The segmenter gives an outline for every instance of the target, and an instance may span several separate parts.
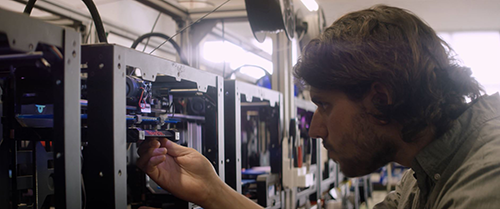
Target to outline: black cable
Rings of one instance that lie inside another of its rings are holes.
[[[29,0],[27,3],[23,13],[30,15],[31,14],[33,7],[34,9],[34,5],[36,1],[37,0]]]
[[[176,50],[180,58],[182,63],[186,65],[190,65],[189,64],[186,57],[182,54],[182,51],[179,45],[170,37],[162,33],[154,32],[152,33],[147,33],[142,35],[135,40],[132,45],[131,48],[135,49],[138,45],[141,42],[145,39],[151,37],[160,37],[169,41]]]
[[[92,0],[81,0],[84,2],[88,9],[90,13],[95,24],[95,25],[99,40],[101,42],[107,43],[107,39],[104,28],[103,24],[98,11],[97,8]],[[31,12],[33,8],[36,1],[37,0],[29,0],[27,4],[26,5],[24,12],[25,13],[29,15]]]
[[[96,29],[98,36],[100,42],[108,43],[104,28],[101,18],[97,9],[93,1],[91,0],[81,0],[84,2],[88,9],[90,13],[95,24]]]

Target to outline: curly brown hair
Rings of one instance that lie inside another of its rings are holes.
[[[389,121],[394,120],[403,125],[402,135],[404,140],[408,142],[413,141],[417,135],[427,127],[433,127],[437,138],[449,129],[451,122],[457,118],[468,106],[465,98],[468,97],[473,101],[479,97],[483,91],[479,83],[471,77],[472,71],[468,68],[459,66],[453,57],[451,48],[441,39],[437,36],[434,30],[412,13],[403,9],[382,5],[377,5],[371,8],[347,14],[336,21],[317,38],[304,47],[302,55],[294,69],[295,76],[308,85],[319,89],[330,90],[340,90],[348,95],[351,100],[360,100],[371,87],[374,82],[380,82],[388,87],[392,97],[393,105],[374,104],[381,113],[373,116]]]

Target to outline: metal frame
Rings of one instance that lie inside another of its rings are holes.
[[[224,180],[224,134],[223,130],[224,118],[224,105],[222,96],[223,88],[223,81],[222,77],[171,61],[147,54],[128,48],[111,44],[82,45],[82,64],[87,66],[88,74],[88,137],[89,143],[88,152],[92,152],[89,159],[85,158],[85,165],[90,165],[83,170],[88,192],[87,191],[88,208],[126,208],[127,198],[126,137],[126,99],[125,95],[126,83],[126,67],[131,66],[141,69],[142,79],[154,82],[159,75],[175,78],[178,83],[184,80],[196,82],[198,92],[207,92],[209,86],[217,90],[216,102],[218,111],[212,115],[213,123],[205,123],[214,127],[206,127],[212,132],[204,134],[211,136],[204,139],[202,152],[213,164],[221,179]],[[90,147],[92,143],[100,146]]]
[[[41,43],[54,46],[63,50],[63,59],[62,63],[56,64],[51,67],[51,75],[54,82],[52,88],[54,95],[54,117],[53,122],[54,162],[55,166],[54,175],[54,190],[56,197],[56,208],[79,208],[81,205],[80,127],[80,35],[74,30],[52,25],[25,15],[12,12],[0,9],[0,19],[9,21],[0,21],[0,32],[6,34],[9,45],[11,50],[19,52],[34,52],[37,45]],[[13,135],[14,131],[19,131],[19,129],[14,127],[6,127],[4,124],[4,143],[14,144],[11,149],[16,149],[16,144],[14,140],[19,138],[21,134]],[[14,106],[4,106],[4,113],[9,114],[9,118],[4,121],[14,125]],[[11,163],[17,163],[16,156]],[[13,180],[14,188],[15,190],[15,180]],[[13,170],[14,177],[16,172]],[[14,201],[14,207],[17,207]]]
[[[262,102],[266,101],[267,106],[277,108],[279,112],[279,118],[277,118],[277,136],[271,138],[271,148],[270,152],[271,164],[271,173],[276,174],[281,174],[281,143],[282,137],[281,133],[283,120],[282,99],[282,94],[278,92],[239,81],[231,80],[226,80],[225,83],[225,122],[225,143],[226,165],[226,183],[240,193],[242,192],[241,183],[242,176],[241,175],[241,126],[242,114],[241,110],[243,102],[250,102],[255,99],[256,99]],[[247,101],[241,101],[243,95],[245,96]]]

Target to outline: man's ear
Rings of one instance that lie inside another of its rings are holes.
[[[390,91],[389,90],[385,85],[379,82],[374,82],[371,86],[370,92],[372,97],[371,100],[372,101],[374,105],[379,106],[377,105],[383,106],[392,105],[393,103]]]
[[[389,123],[390,119],[390,108],[393,103],[392,97],[391,93],[387,87],[387,86],[379,82],[374,82],[365,97],[363,101],[365,107],[368,112],[377,119],[379,123],[385,124]]]

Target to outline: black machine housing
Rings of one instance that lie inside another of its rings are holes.
[[[82,83],[86,83],[86,94],[84,98],[88,105],[81,108],[88,116],[82,123],[86,130],[85,143],[83,150],[83,175],[89,208],[125,208],[129,204],[133,208],[146,205],[161,208],[193,208],[197,206],[176,198],[149,179],[135,164],[138,157],[136,150],[139,143],[148,138],[165,137],[179,144],[194,148],[208,158],[221,178],[224,179],[224,155],[223,110],[222,89],[223,81],[222,77],[181,64],[117,45],[107,44],[82,45]]]
[[[282,171],[282,160],[283,104],[283,97],[281,93],[268,89],[239,81],[231,80],[226,80],[224,85],[225,93],[225,144],[226,170],[226,183],[240,193],[248,197],[257,201],[257,203],[266,208],[281,208],[284,193],[282,191],[281,177]],[[262,168],[270,168],[263,171]]]
[[[2,137],[0,141],[0,185],[0,208],[80,208],[82,204],[82,197],[80,141],[80,75],[80,34],[73,30],[52,25],[25,15],[0,9],[0,58],[0,83],[2,90],[1,102],[2,108]]]

